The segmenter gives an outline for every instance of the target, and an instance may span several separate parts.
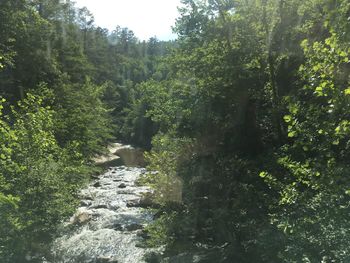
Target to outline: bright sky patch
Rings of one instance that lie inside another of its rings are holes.
[[[177,6],[180,6],[180,0],[75,0],[78,7],[86,6],[94,16],[96,25],[113,30],[116,26],[127,27],[132,30],[139,39],[143,40],[147,40],[151,37],[156,36],[161,40],[167,40],[176,38],[176,35],[172,33],[171,26],[175,25],[175,20],[178,16]]]

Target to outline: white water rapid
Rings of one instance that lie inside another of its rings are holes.
[[[110,167],[107,172],[100,176],[85,189],[81,190],[81,205],[71,219],[64,226],[64,235],[56,240],[52,250],[53,258],[53,262],[58,263],[102,263],[100,262],[137,263],[144,262],[144,254],[151,250],[140,247],[139,244],[144,234],[143,227],[152,221],[153,215],[150,211],[146,209],[150,204],[144,196],[145,193],[150,193],[151,189],[145,186],[138,186],[136,182],[140,175],[145,172],[144,168],[120,166],[121,167]]]

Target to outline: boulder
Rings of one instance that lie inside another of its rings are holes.
[[[94,205],[90,208],[97,209],[106,209],[109,207],[105,204],[97,204],[95,205]]]
[[[97,188],[97,187],[101,187],[101,183],[98,181],[94,183],[93,186]]]
[[[123,231],[124,230],[122,225],[117,223],[115,224],[114,224],[112,228],[117,231]]]
[[[136,199],[132,200],[129,200],[126,205],[128,207],[140,207],[140,199]]]
[[[150,237],[150,236],[147,230],[144,229],[140,230],[138,233],[137,231],[137,236],[138,236],[146,240],[151,238]]]
[[[89,176],[93,179],[99,179],[99,175],[91,175]]]
[[[143,150],[134,148],[126,145],[116,149],[115,154],[121,157],[121,158],[126,166],[133,167],[141,167],[145,165],[145,162],[143,154]]]
[[[70,219],[70,223],[73,224],[84,224],[89,222],[92,218],[91,214],[85,211],[77,211],[75,215]]]
[[[84,200],[88,200],[92,201],[93,199],[92,195],[91,194],[91,193],[84,192],[83,194],[82,192],[79,196],[80,199]]]
[[[81,200],[80,202],[80,206],[83,207],[87,207],[91,205],[92,203],[92,201],[90,200]]]
[[[127,207],[133,207],[150,208],[155,208],[159,207],[159,205],[153,201],[153,198],[151,193],[146,193],[148,194],[144,194],[140,199],[129,200],[127,203]]]
[[[146,195],[146,194],[142,196],[139,202],[140,207],[146,208],[151,207],[152,207],[154,203],[153,202],[152,197],[151,199],[150,195]]]
[[[135,223],[125,226],[125,229],[128,231],[134,231],[138,230],[143,229],[143,226],[140,224]]]
[[[139,202],[139,206],[143,208],[157,208],[160,206],[154,201],[153,194],[151,193],[147,193],[143,194]]]
[[[108,205],[108,209],[113,210],[118,210],[120,207],[118,202],[112,202]]]
[[[120,190],[116,192],[119,194],[130,195],[135,195],[135,193],[131,190]]]
[[[110,257],[105,256],[101,256],[97,258],[95,262],[98,263],[118,263],[118,261],[119,260],[113,259]]]
[[[119,179],[113,179],[113,182],[121,182],[123,180]]]

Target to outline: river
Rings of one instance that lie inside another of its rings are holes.
[[[105,173],[99,176],[84,189],[80,193],[81,202],[80,206],[70,220],[63,225],[62,236],[55,240],[52,251],[53,262],[58,263],[75,263],[79,262],[94,263],[109,262],[128,263],[145,262],[144,257],[146,253],[152,251],[151,249],[142,248],[141,243],[145,234],[143,228],[153,220],[153,213],[147,208],[149,204],[143,195],[152,191],[149,187],[137,185],[137,180],[142,174],[146,172],[145,168],[136,167],[140,162],[140,153],[131,147],[114,144],[110,149],[110,156],[99,158],[105,162],[115,162],[118,158],[112,156],[118,153],[124,163],[129,162],[127,166],[119,166],[109,167]]]

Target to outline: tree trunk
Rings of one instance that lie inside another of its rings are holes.
[[[276,81],[276,73],[275,62],[272,51],[272,46],[273,32],[270,32],[266,17],[267,16],[266,11],[266,0],[262,0],[263,14],[263,24],[266,36],[267,59],[267,63],[269,71],[269,81],[271,86],[272,92],[272,106],[273,108],[272,121],[275,127],[277,135],[277,141],[281,144],[283,140],[282,125],[281,121],[280,108],[280,101],[277,82]],[[273,27],[272,29],[271,31],[273,31]]]

